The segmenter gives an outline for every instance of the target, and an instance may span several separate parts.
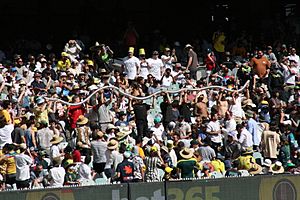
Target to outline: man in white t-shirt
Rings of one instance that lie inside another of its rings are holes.
[[[162,60],[164,64],[164,68],[166,69],[170,68],[172,72],[173,65],[172,67],[172,63],[177,62],[177,58],[175,54],[175,50],[174,48],[171,53],[171,50],[171,49],[167,47],[167,48],[164,49],[164,53],[161,57],[161,61]]]
[[[161,123],[161,118],[159,117],[155,117],[154,120],[154,126],[149,129],[151,130],[153,134],[153,138],[154,140],[163,141],[164,128],[162,124]]]
[[[124,65],[122,66],[124,70],[127,74],[128,76],[128,80],[134,80],[137,76],[137,72],[138,74],[140,62],[138,58],[133,55],[134,53],[134,48],[132,47],[130,47],[128,53],[128,57],[127,55],[124,59],[123,57]]]
[[[7,125],[3,126],[5,127],[0,128],[0,148],[1,150],[3,146],[7,143],[10,143],[8,144],[12,143],[12,139],[11,134],[12,133],[14,129],[14,125],[13,124],[9,124]]]
[[[236,128],[238,133],[237,135],[238,141],[241,145],[243,149],[252,148],[253,146],[253,142],[251,133],[247,130],[243,124],[238,124]]]
[[[149,74],[152,74],[155,79],[160,80],[161,80],[162,72],[163,74],[163,69],[164,65],[162,61],[159,57],[159,55],[158,51],[153,51],[152,56],[152,58],[147,59],[147,61],[149,65]]]
[[[218,118],[217,113],[213,113],[212,115],[211,113],[211,118],[209,123],[207,125],[206,131],[208,135],[210,135],[211,142],[211,146],[215,151],[216,153],[219,152],[219,148],[220,148],[222,144],[222,140],[221,127]]]
[[[162,77],[161,82],[161,86],[164,87],[169,87],[174,83],[175,83],[174,77],[171,75],[171,70],[170,68],[166,68],[164,75]]]
[[[174,77],[175,81],[177,84],[181,84],[183,83],[183,79],[185,79],[184,73],[183,72],[181,68],[182,68],[181,63],[176,63],[174,67],[174,70],[171,71],[171,75]]]
[[[242,101],[247,98],[244,98],[246,97],[241,96],[237,93],[233,93],[231,104],[229,108],[229,111],[231,111],[234,118],[238,123],[241,122],[242,118],[244,118],[244,112],[242,108]]]
[[[65,175],[65,170],[62,166],[61,168],[61,161],[62,161],[60,157],[57,157],[53,158],[53,168],[50,169],[48,177],[50,181],[50,186],[59,187],[63,187]]]
[[[290,64],[288,65],[286,65],[282,64],[282,66],[284,70],[283,72],[284,76],[284,83],[287,85],[295,85],[296,81],[297,71],[297,64],[295,60],[290,60]]]
[[[17,189],[29,188],[30,186],[30,167],[33,163],[33,159],[29,156],[24,153],[27,151],[27,147],[25,143],[21,143],[19,147],[20,147],[20,154],[18,154],[15,156],[16,168],[16,181]]]
[[[291,50],[291,55],[288,56],[289,61],[290,60],[294,60],[296,63],[296,67],[300,66],[300,60],[299,55],[296,54],[296,50],[297,49],[293,48]]]

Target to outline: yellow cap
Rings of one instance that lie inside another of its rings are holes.
[[[61,55],[63,57],[67,57],[68,55],[68,53],[64,52],[62,52]]]
[[[262,103],[260,104],[267,105],[269,104],[268,101],[264,100],[260,102]]]
[[[139,55],[145,55],[145,51],[144,48],[140,48],[142,49],[139,49]]]
[[[165,170],[166,173],[171,173],[173,169],[174,168],[168,167],[166,167]]]
[[[91,60],[87,60],[87,65],[94,66],[94,62]]]
[[[20,124],[21,122],[21,120],[17,119],[15,119],[14,122],[16,124]]]
[[[98,78],[94,77],[93,80],[94,83],[96,84],[100,83],[101,80]]]
[[[233,85],[231,84],[227,86],[228,89],[232,89],[233,87]]]
[[[134,53],[134,47],[129,47],[128,53],[131,52],[129,53]]]
[[[157,152],[158,150],[156,146],[152,146],[150,150],[150,152]]]

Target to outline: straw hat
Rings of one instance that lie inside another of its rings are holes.
[[[96,134],[101,138],[105,135],[104,134],[102,131],[98,131]]]
[[[54,145],[55,144],[57,144],[61,142],[61,140],[62,142],[64,138],[60,136],[54,135],[52,139],[51,138],[50,143]]]
[[[98,43],[100,42],[95,42],[95,45],[91,47],[90,46],[90,51],[96,51],[100,49],[105,45],[103,44]]]
[[[246,100],[242,101],[242,108],[246,107],[247,106],[256,107],[256,106],[252,101],[251,99],[244,99]]]
[[[193,153],[189,148],[185,148],[179,152],[180,156],[185,159],[189,159],[192,158],[193,154]]]
[[[116,133],[116,136],[117,140],[121,140],[130,134],[132,131],[128,129],[130,128],[127,127],[123,127],[119,128],[120,131]]]
[[[246,110],[248,111],[245,111],[245,115],[248,117],[253,118],[254,116],[254,112],[250,110]]]
[[[252,167],[249,171],[249,173],[253,175],[258,174],[260,174],[262,171],[262,167],[256,163],[255,162],[252,166]]]
[[[116,149],[118,146],[118,141],[114,139],[112,139],[108,142],[107,147],[107,149],[112,150]]]
[[[271,165],[270,169],[270,173],[271,172],[275,174],[284,173],[284,167],[283,167],[281,162],[280,161],[276,161],[275,163]]]
[[[88,123],[88,118],[87,118],[82,115],[81,114],[78,118],[77,122],[75,123],[79,125],[84,125]]]
[[[159,148],[167,153],[169,153],[169,151],[167,147],[165,146],[161,146],[163,147]]]
[[[116,129],[118,128],[116,126],[112,124],[108,124],[107,129],[107,130]]]
[[[250,147],[246,148],[242,153],[242,155],[248,155],[253,154],[253,149]]]

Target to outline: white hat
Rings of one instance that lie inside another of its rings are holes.
[[[193,48],[193,46],[189,44],[186,44],[185,46],[185,50],[187,48]]]
[[[270,172],[274,173],[275,174],[284,173],[284,167],[283,167],[281,162],[280,161],[276,161],[275,163],[270,166]]]
[[[37,104],[41,104],[45,102],[45,99],[41,97],[42,98],[38,98],[36,102]]]
[[[227,133],[229,137],[230,136],[234,138],[236,138],[237,132],[235,129],[234,131],[230,131]]]
[[[265,159],[262,165],[269,167],[272,165],[272,161],[269,159]]]
[[[97,86],[93,84],[94,85],[89,86],[88,88],[90,91],[98,89],[98,87]]]
[[[24,149],[23,150],[27,149],[27,145],[24,143],[22,143],[19,145],[20,149]]]
[[[66,72],[62,72],[61,71],[60,76],[67,76]]]

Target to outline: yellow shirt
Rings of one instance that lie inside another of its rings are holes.
[[[252,167],[255,162],[256,164],[255,158],[251,155],[246,155],[244,156],[240,156],[238,159],[239,163],[238,170],[250,170]]]
[[[38,107],[34,109],[34,113],[36,117],[36,122],[40,122],[44,120],[45,121],[49,124],[49,120],[48,115],[49,110],[47,108],[42,111],[41,108]]]
[[[215,171],[217,171],[221,173],[224,173],[225,171],[225,164],[221,161],[217,159],[212,161],[211,162],[212,166],[213,165]]]
[[[139,155],[143,160],[145,157],[144,151],[140,146],[139,148]]]
[[[3,153],[1,149],[0,152],[0,174],[5,175],[6,173],[7,164],[6,163],[6,157]]]
[[[58,61],[57,66],[57,70],[62,71],[67,71],[67,68],[68,70],[71,66],[71,62],[68,58],[67,60],[64,61],[66,62],[62,61],[63,60]]]
[[[214,44],[214,49],[219,52],[225,52],[225,44],[224,46],[225,40],[225,35],[223,34],[219,34],[221,35],[216,36]]]
[[[16,168],[15,157],[16,153],[15,152],[11,152],[13,153],[6,154],[6,163],[7,167],[6,170],[6,174],[15,174],[16,172]]]
[[[10,124],[11,122],[11,117],[8,111],[4,109],[3,108],[0,112],[0,118],[4,119],[4,121],[6,124]]]

